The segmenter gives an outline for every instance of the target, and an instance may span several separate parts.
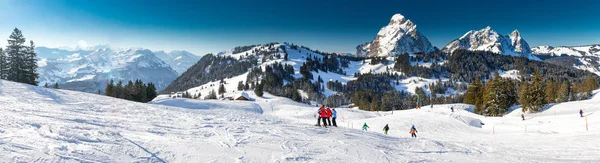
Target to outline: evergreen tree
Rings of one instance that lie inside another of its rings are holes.
[[[224,85],[225,84],[221,84],[218,89],[218,93],[222,95],[226,92]]]
[[[302,101],[302,97],[301,96],[297,90],[296,90],[292,92],[292,100],[297,101],[295,102],[300,102]]]
[[[9,69],[7,77],[7,80],[23,83],[26,83],[26,69],[24,68],[25,64],[25,57],[26,55],[24,43],[25,43],[25,39],[22,33],[19,29],[15,28],[10,36],[9,35],[7,50],[8,57],[7,60]]]
[[[546,98],[545,95],[545,87],[543,79],[540,74],[539,70],[536,70],[534,73],[531,94],[533,98],[531,100],[532,104],[531,111],[537,112],[541,110],[546,103],[545,102]]]
[[[498,97],[499,93],[499,76],[497,72],[494,73],[494,78],[489,78],[489,79],[486,83],[486,85],[483,98],[484,102],[484,115],[489,115],[494,116],[498,115],[497,111],[498,111],[500,106]]]
[[[215,90],[211,90],[207,96],[206,95],[205,99],[217,99],[217,96]]]
[[[35,45],[33,41],[30,41],[30,46],[26,46],[25,49],[23,64],[24,75],[24,83],[25,83],[33,85],[37,85],[38,84],[37,79],[39,78],[39,74],[37,72],[37,67],[38,69],[37,62],[37,55],[35,51]]]
[[[239,81],[238,83],[237,90],[239,91],[243,91],[244,90],[244,86],[243,81]]]
[[[8,74],[9,65],[7,61],[7,57],[3,49],[1,47],[0,50],[0,79],[6,79]]]
[[[118,80],[120,81],[117,84],[115,88],[114,86],[114,92],[113,97],[124,99],[125,97],[124,92],[125,94],[125,90],[124,89],[122,80]]]
[[[134,101],[133,97],[134,91],[134,85],[132,81],[130,80],[126,86],[125,85],[124,92],[124,99],[132,101]]]
[[[591,97],[593,91],[597,89],[598,89],[598,82],[596,78],[597,77],[591,76],[593,75],[588,74],[583,86],[583,90],[582,90],[584,94],[584,97],[587,98]]]
[[[158,95],[155,85],[152,83],[148,83],[146,90],[147,96],[148,101],[150,101],[154,99]]]
[[[114,89],[115,85],[114,84],[114,80],[111,79],[109,83],[107,85],[105,89],[105,95],[108,96],[114,97]]]
[[[545,90],[546,96],[546,103],[555,103],[558,95],[558,90],[556,84],[555,85],[553,81],[547,81]]]
[[[559,103],[563,102],[567,102],[570,101],[570,93],[571,91],[569,82],[565,81],[559,86],[557,93],[557,101],[555,101]]]
[[[468,86],[466,94],[464,99],[466,104],[470,104],[475,106],[475,113],[479,114],[483,114],[483,101],[482,96],[483,98],[484,89],[483,84],[482,84],[480,79],[478,77]]]
[[[250,88],[249,84],[248,83],[247,81],[244,86],[244,90],[249,90]]]
[[[254,91],[255,93],[258,97],[262,97],[264,92],[263,91],[263,87],[264,85],[262,81],[261,83],[257,85]]]
[[[55,89],[59,89],[59,86],[57,82],[56,82],[53,87]]]
[[[519,103],[521,104],[522,110],[523,112],[527,112],[531,105],[531,91],[530,84],[526,81],[525,81],[521,84],[519,94],[520,94],[519,99]]]

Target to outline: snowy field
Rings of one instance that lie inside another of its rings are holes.
[[[504,117],[484,117],[471,113],[472,107],[462,104],[426,106],[421,109],[390,112],[367,112],[349,108],[338,108],[338,128],[321,128],[313,126],[315,122],[316,107],[293,102],[288,99],[267,95],[263,98],[259,98],[248,92],[255,101],[209,101],[186,99],[174,99],[162,96],[147,104],[133,102],[91,94],[71,91],[47,89],[4,81],[0,81],[0,162],[362,162],[600,162],[600,115],[594,112],[599,111],[600,96],[584,101],[555,104],[540,113],[526,115],[526,121],[521,121],[519,108]],[[419,138],[411,138],[407,131],[413,123],[419,132]],[[381,131],[385,123],[390,125],[390,135],[383,135]],[[358,129],[365,122],[372,128],[366,133]],[[584,109],[586,118],[578,117],[578,109]],[[585,131],[587,118],[589,131]],[[449,111],[451,106],[455,108],[455,112]]]

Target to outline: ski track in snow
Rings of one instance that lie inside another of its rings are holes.
[[[527,114],[528,120],[521,122],[518,108],[504,117],[484,117],[470,113],[471,106],[461,104],[437,105],[432,108],[427,106],[422,109],[390,112],[367,112],[349,108],[337,108],[339,129],[314,127],[316,107],[293,102],[288,99],[267,95],[263,98],[257,97],[251,92],[247,93],[257,101],[231,101],[176,99],[160,96],[150,104],[139,103],[79,92],[49,89],[4,81],[0,81],[0,159],[4,162],[225,162],[499,162],[595,162],[600,160],[600,149],[597,145],[599,130],[595,105],[600,101],[600,97],[585,101],[556,104],[541,113]],[[584,107],[590,126],[590,131],[586,132],[581,125],[582,120],[576,113],[579,107]],[[413,123],[419,131],[418,138],[411,138],[407,131]],[[386,124],[390,124],[390,135],[382,135],[380,129]],[[359,126],[365,122],[371,127],[368,132],[360,131]],[[449,112],[449,106],[455,106],[456,112]],[[478,126],[473,122],[485,122]]]

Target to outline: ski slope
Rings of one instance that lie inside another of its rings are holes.
[[[390,112],[367,112],[349,108],[338,108],[338,128],[321,128],[313,126],[316,107],[293,102],[288,99],[267,95],[263,98],[259,98],[248,92],[256,101],[232,101],[177,99],[160,96],[150,104],[137,103],[98,95],[71,91],[49,89],[4,81],[0,81],[0,161],[5,162],[596,162],[600,160],[598,143],[600,131],[596,104],[600,102],[600,98],[596,97],[590,100],[555,105],[541,113],[527,115],[530,119],[522,121],[512,113],[504,117],[488,118],[472,114],[468,105],[437,105],[432,108],[426,106],[421,109]],[[571,106],[584,106],[590,127],[588,132],[581,126],[584,119],[577,114],[578,109]],[[419,138],[410,138],[407,131],[413,123],[419,131]],[[367,133],[357,129],[365,121],[371,128]],[[384,124],[390,124],[390,135],[380,134]],[[455,106],[456,112],[450,112],[448,106]],[[485,122],[482,127],[473,122]],[[521,125],[528,125],[526,133]],[[549,113],[557,109],[556,115]]]

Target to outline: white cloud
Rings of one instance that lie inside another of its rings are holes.
[[[84,48],[88,47],[88,45],[87,41],[83,40],[79,40],[77,44],[78,47],[80,48]]]

